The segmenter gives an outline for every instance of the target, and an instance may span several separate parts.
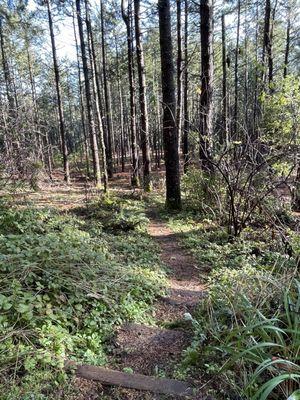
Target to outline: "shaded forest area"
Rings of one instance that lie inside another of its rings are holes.
[[[7,0],[0,4],[0,400],[89,399],[175,399],[179,398],[245,400],[296,400],[300,398],[300,238],[299,234],[300,202],[300,5],[298,0],[159,0],[155,2],[147,0],[98,0]]]

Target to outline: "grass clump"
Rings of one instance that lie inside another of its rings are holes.
[[[187,211],[170,219],[169,223],[173,230],[179,234],[183,243],[194,255],[202,270],[206,272],[207,295],[201,302],[191,320],[195,335],[192,345],[185,351],[182,364],[178,369],[178,377],[194,375],[200,380],[209,380],[215,399],[245,399],[249,400],[288,399],[300,386],[300,339],[299,318],[300,296],[299,271],[299,235],[288,226],[282,225],[282,231],[276,230],[269,226],[248,226],[237,239],[229,235],[226,229],[213,221],[203,219],[198,215]]]

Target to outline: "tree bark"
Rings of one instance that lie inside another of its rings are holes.
[[[121,168],[122,172],[125,172],[125,160],[126,156],[125,151],[125,145],[124,140],[125,142],[124,135],[125,137],[124,122],[124,112],[123,99],[123,95],[121,83],[121,80],[119,64],[119,55],[117,39],[116,34],[115,36],[116,60],[117,85],[119,101],[120,113],[119,112],[120,122],[120,141],[121,163]]]
[[[178,210],[181,208],[180,177],[179,164],[178,139],[176,124],[176,104],[174,80],[174,66],[172,50],[171,22],[170,7],[170,0],[158,0],[159,22],[160,45],[161,59],[161,75],[163,102],[163,130],[164,148],[166,175],[166,206],[171,209]]]
[[[211,162],[212,158],[211,151],[212,129],[213,117],[213,106],[212,102],[213,88],[212,84],[213,76],[213,48],[212,44],[213,40],[213,7],[212,0],[201,0],[200,5],[200,13],[201,23],[200,27],[201,39],[201,84],[200,107],[200,162],[203,169],[208,172],[213,170]]]
[[[182,52],[182,34],[181,11],[181,0],[176,0],[177,16],[177,104],[176,115],[177,133],[178,137],[179,149],[180,149],[181,134],[182,122],[182,87],[183,89],[182,81],[182,77],[183,73],[182,68],[183,61]]]
[[[288,3],[287,10],[287,18],[286,37],[285,56],[284,63],[284,67],[283,76],[285,79],[288,73],[289,54],[290,50],[290,37],[291,19],[291,13],[290,6]]]
[[[239,62],[240,40],[240,30],[241,8],[241,2],[242,1],[238,0],[237,13],[238,13],[237,18],[237,31],[236,40],[235,57],[234,78],[234,101],[233,122],[233,130],[232,135],[237,141],[238,127],[238,121],[239,113],[238,105],[239,98],[238,93],[239,73],[238,75],[239,69]]]
[[[222,18],[222,123],[222,132],[223,130],[221,137],[222,142],[228,145],[229,140],[228,129],[228,109],[227,86],[227,65],[226,58],[227,58],[226,51],[226,33],[225,20],[225,16],[223,13]]]
[[[16,107],[13,94],[12,80],[8,61],[6,52],[6,48],[4,39],[3,24],[3,18],[4,17],[0,16],[0,36],[1,48],[2,64],[4,75],[6,93],[9,109],[9,114],[12,115],[15,113],[15,109]]]
[[[89,49],[91,69],[92,78],[94,95],[94,100],[96,112],[99,131],[99,140],[102,152],[103,178],[104,192],[107,192],[108,188],[108,172],[106,156],[106,150],[105,146],[104,137],[103,121],[99,102],[100,96],[100,85],[98,77],[97,68],[96,54],[93,35],[90,19],[88,5],[88,0],[85,0],[86,16],[86,20],[87,32],[89,39]]]
[[[76,8],[78,25],[80,45],[81,49],[82,63],[84,78],[85,87],[86,105],[88,121],[90,141],[92,153],[93,161],[93,169],[96,186],[101,186],[101,177],[99,157],[98,145],[97,141],[93,109],[92,96],[90,84],[87,57],[85,40],[84,38],[83,23],[81,13],[81,0],[76,0]]]
[[[272,74],[273,64],[272,55],[271,32],[271,0],[266,0],[265,5],[264,27],[263,40],[263,46],[262,63],[264,67],[263,76],[263,82],[265,85],[266,81],[266,77],[269,76],[269,84],[272,80]],[[267,57],[268,69],[266,66],[266,59]],[[267,75],[267,68],[268,70],[268,75]]]
[[[148,117],[147,102],[146,93],[147,89],[146,82],[146,76],[143,47],[141,35],[140,20],[140,0],[134,0],[135,31],[136,44],[137,64],[138,75],[139,83],[139,92],[140,114],[140,129],[141,145],[143,161],[143,185],[145,191],[151,191],[151,178],[150,174],[151,168],[150,154],[149,133],[149,126]]]
[[[184,172],[186,173],[188,168],[189,162],[189,120],[188,97],[188,0],[185,0],[184,5],[184,13],[185,17],[184,24],[184,82],[183,105],[183,116],[184,120],[183,127],[183,146],[184,168]]]
[[[88,177],[90,177],[90,169],[89,150],[87,133],[86,124],[86,118],[84,106],[84,101],[81,74],[79,56],[79,49],[76,30],[75,19],[75,12],[73,11],[72,19],[73,25],[75,43],[76,53],[77,66],[78,76],[79,94],[80,108],[81,123],[84,141],[84,151],[85,155],[86,171]]]
[[[112,142],[112,132],[111,115],[111,111],[109,98],[108,83],[107,71],[106,58],[105,38],[104,15],[104,9],[103,2],[104,1],[100,0],[100,8],[101,14],[100,12],[101,22],[101,43],[102,57],[103,79],[105,106],[106,119],[107,131],[106,149],[107,167],[109,179],[113,177],[113,165]]]
[[[59,70],[56,50],[56,46],[54,34],[51,6],[50,0],[47,0],[48,21],[49,25],[50,34],[52,51],[53,64],[55,77],[56,88],[57,100],[58,113],[59,119],[59,125],[62,151],[64,172],[64,178],[68,185],[70,182],[70,176],[68,156],[68,152],[66,134],[64,116],[62,101],[60,79],[60,74]]]
[[[132,176],[132,186],[136,187],[139,186],[139,176],[138,153],[137,143],[136,122],[135,92],[134,74],[133,67],[133,56],[132,41],[133,43],[132,34],[131,18],[132,12],[130,0],[129,0],[127,13],[126,13],[124,4],[124,0],[122,0],[122,15],[124,22],[126,26],[127,34],[127,41],[128,63],[128,76],[129,80],[130,102],[130,125],[131,137],[132,159],[132,165],[133,169]]]

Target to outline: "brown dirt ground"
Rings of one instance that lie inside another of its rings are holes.
[[[149,234],[157,241],[161,250],[161,259],[167,268],[169,288],[165,297],[161,297],[157,302],[155,308],[155,317],[158,324],[167,323],[169,326],[183,320],[185,312],[192,313],[200,300],[205,294],[205,287],[200,281],[198,267],[193,257],[182,247],[178,238],[166,225],[152,209],[150,213],[150,223],[148,229]],[[190,343],[192,334],[186,325],[184,330],[180,328],[171,329],[135,324],[125,324],[118,331],[115,338],[115,367],[119,369],[130,368],[134,372],[149,375],[160,373],[171,377],[174,366],[181,358],[183,350],[187,348]],[[149,393],[139,395],[138,399],[159,398],[163,397],[148,397]],[[132,399],[136,397],[127,397]]]

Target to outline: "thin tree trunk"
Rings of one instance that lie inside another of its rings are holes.
[[[204,171],[212,171],[213,169],[211,162],[212,157],[211,152],[212,129],[213,117],[212,99],[213,89],[212,83],[213,77],[213,48],[212,44],[213,38],[213,9],[212,0],[201,0],[200,5],[200,12],[201,24],[200,28],[201,38],[201,84],[200,107],[200,162]]]
[[[89,49],[91,69],[92,78],[94,95],[94,99],[96,112],[99,131],[99,139],[102,152],[103,177],[104,188],[104,192],[107,192],[108,188],[108,172],[106,156],[106,151],[104,139],[103,119],[102,118],[99,101],[100,86],[97,71],[96,53],[95,48],[92,29],[89,15],[88,4],[88,0],[85,0],[86,16],[86,20],[87,32],[89,39]]]
[[[225,16],[223,13],[222,18],[222,123],[222,132],[223,130],[221,137],[223,143],[224,141],[227,146],[229,141],[228,128],[228,109],[227,86],[227,66],[226,57],[227,59],[226,50],[226,33],[225,20]]]
[[[131,136],[132,158],[133,173],[132,176],[132,184],[134,187],[139,186],[139,178],[138,155],[137,143],[136,124],[136,118],[135,95],[135,88],[133,70],[133,62],[132,39],[131,14],[132,13],[130,0],[128,4],[128,12],[126,13],[124,6],[124,0],[122,0],[122,16],[126,26],[127,34],[128,61],[128,76],[129,80],[130,102],[130,124]]]
[[[107,130],[106,151],[107,165],[108,177],[111,178],[113,177],[113,169],[112,146],[112,136],[111,117],[111,113],[109,97],[108,84],[107,72],[106,59],[105,37],[104,18],[104,9],[103,2],[104,1],[100,0],[100,8],[101,14],[100,12],[101,22],[101,41],[102,59],[103,77],[104,95],[105,101],[106,123]]]
[[[238,102],[239,98],[238,93],[238,83],[239,79],[238,72],[239,62],[238,64],[239,59],[240,43],[240,29],[241,7],[241,2],[242,1],[238,0],[237,19],[237,33],[236,40],[235,59],[234,80],[234,101],[233,122],[233,131],[232,133],[233,137],[236,137],[238,132],[238,116],[239,118]]]
[[[268,78],[270,91],[273,92],[274,90],[272,85],[274,72],[273,52],[273,44],[274,30],[274,26],[275,16],[277,4],[278,1],[276,0],[272,11],[270,25],[270,37],[268,55],[268,65],[269,71]]]
[[[76,7],[79,35],[81,51],[82,58],[82,62],[84,77],[85,89],[86,103],[87,113],[89,128],[90,141],[92,153],[93,161],[93,165],[94,177],[96,186],[101,186],[101,177],[99,157],[98,147],[93,110],[92,97],[90,84],[89,77],[86,47],[84,36],[83,25],[81,13],[81,0],[76,0]]]
[[[284,67],[283,76],[285,79],[288,73],[289,56],[290,48],[290,37],[291,19],[291,14],[290,6],[288,3],[287,10],[287,20],[286,37],[285,56],[284,63]]]
[[[111,82],[108,82],[108,93],[109,111],[110,119],[111,125],[110,123],[111,129],[111,149],[112,156],[111,154],[112,160],[112,165],[114,170],[114,165],[115,161],[114,160],[116,148],[115,147],[115,132],[113,115],[112,110],[113,110],[112,103],[112,97],[111,93],[112,93],[111,89],[112,85]]]
[[[86,171],[88,177],[90,177],[90,169],[89,150],[87,132],[86,125],[85,120],[86,122],[86,117],[85,113],[84,104],[83,92],[80,67],[79,53],[79,49],[76,30],[75,19],[75,14],[73,11],[73,26],[75,42],[76,52],[77,65],[78,77],[79,92],[80,108],[81,122],[84,140],[84,151],[85,155]]]
[[[184,82],[183,105],[184,128],[183,133],[183,145],[184,167],[184,172],[186,173],[188,168],[189,162],[189,120],[188,97],[188,0],[185,0],[185,4],[184,13],[185,17],[184,26]]]
[[[253,112],[252,141],[254,142],[258,137],[258,132],[257,121],[259,112],[258,95],[259,90],[258,89],[258,73],[259,75],[258,68],[258,49],[259,29],[259,25],[257,21],[255,36],[255,60],[254,81],[254,93]],[[258,22],[259,18],[259,6],[257,2],[256,7],[256,19]]]
[[[250,131],[249,122],[249,117],[248,119],[249,113],[248,111],[249,109],[248,99],[249,95],[249,75],[248,71],[249,63],[248,39],[248,37],[246,33],[244,40],[244,63],[243,61],[244,67],[244,102],[243,100],[244,106],[244,111],[245,131],[248,137],[248,135]],[[246,0],[245,5],[245,22],[244,31],[247,32],[249,28],[247,16],[247,11],[249,8],[249,4],[247,0]]]
[[[180,178],[179,163],[178,140],[176,125],[176,104],[174,80],[174,66],[172,50],[171,22],[170,7],[170,0],[158,0],[159,22],[161,61],[161,75],[163,102],[163,132],[166,174],[166,207],[177,210],[181,208]]]
[[[149,127],[148,116],[147,103],[146,92],[147,88],[146,83],[146,78],[144,56],[142,40],[141,36],[140,19],[140,0],[134,0],[135,31],[136,44],[137,64],[139,84],[139,92],[140,114],[140,131],[141,143],[143,162],[143,185],[145,191],[151,191],[151,178],[150,174],[151,168],[150,154],[149,135]]]
[[[115,37],[116,59],[117,81],[118,94],[119,98],[120,114],[120,136],[121,164],[121,168],[122,172],[125,172],[125,153],[124,136],[125,132],[124,129],[124,114],[123,97],[119,67],[119,56],[117,40],[116,35]]]
[[[177,16],[177,104],[176,115],[177,133],[178,137],[179,149],[180,149],[181,134],[182,122],[182,78],[183,73],[182,68],[183,61],[182,52],[182,34],[181,11],[181,0],[176,0]]]
[[[50,0],[47,0],[48,20],[50,33],[52,52],[53,63],[54,69],[56,89],[57,99],[57,103],[59,119],[59,127],[61,140],[62,154],[63,158],[64,176],[65,181],[69,184],[70,182],[70,175],[68,157],[68,150],[67,145],[65,125],[63,108],[62,101],[60,81],[60,75],[57,58],[53,24]]]
[[[4,75],[5,83],[6,93],[9,109],[9,113],[12,118],[15,115],[16,107],[14,98],[13,93],[12,80],[8,61],[6,53],[6,52],[3,29],[3,18],[4,17],[0,16],[0,35],[1,49],[2,63]]]
[[[44,166],[43,151],[43,143],[40,130],[40,121],[38,109],[36,99],[36,91],[35,80],[32,68],[32,61],[30,51],[30,46],[29,42],[26,31],[25,40],[27,59],[28,69],[31,92],[32,106],[32,112],[33,116],[32,121],[34,128],[34,140],[36,144],[36,153],[37,159],[41,160]]]
[[[271,35],[271,0],[266,0],[265,5],[264,27],[263,40],[263,46],[262,63],[264,67],[263,74],[263,84],[267,83],[266,82],[267,72],[266,63],[266,59],[267,57],[268,64],[269,74],[269,82],[270,80],[270,73],[272,74],[270,71],[270,64],[272,68],[272,56]]]

